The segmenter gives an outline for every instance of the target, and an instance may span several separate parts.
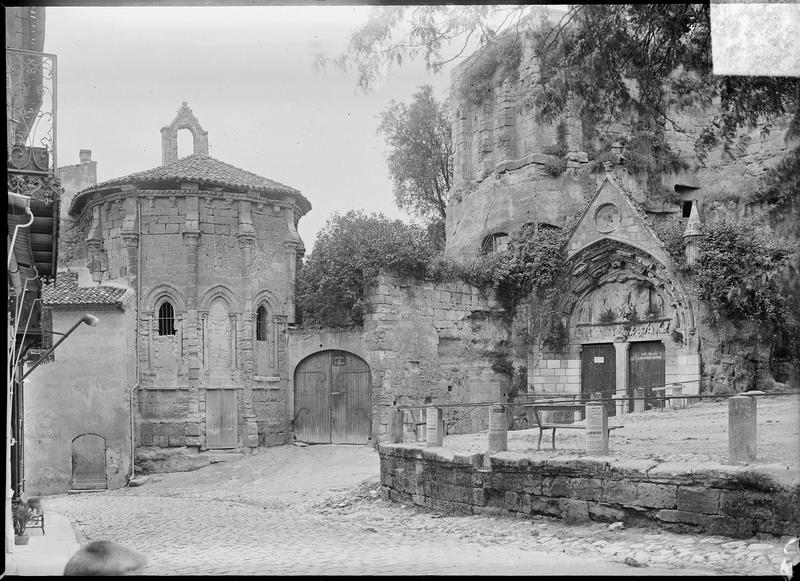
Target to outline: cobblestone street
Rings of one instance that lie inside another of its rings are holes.
[[[151,559],[147,574],[509,574],[754,574],[775,575],[783,557],[781,541],[684,536],[651,529],[610,530],[602,523],[572,526],[547,518],[529,519],[483,516],[444,516],[381,500],[378,485],[378,455],[373,449],[357,446],[285,446],[267,449],[258,455],[212,465],[193,472],[153,475],[141,486],[112,491],[52,496],[45,499],[48,509],[65,515],[77,525],[82,540],[111,539],[138,549]]]

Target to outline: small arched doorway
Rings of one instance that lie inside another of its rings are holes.
[[[366,361],[351,353],[337,350],[329,350],[314,354],[301,361],[295,372],[295,391],[294,432],[297,440],[310,443],[367,444],[371,436],[371,410],[370,371]]]
[[[76,490],[94,490],[107,488],[106,469],[106,442],[104,438],[96,434],[84,434],[75,438],[72,442],[72,480],[71,489]]]

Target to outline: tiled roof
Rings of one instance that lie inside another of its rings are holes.
[[[70,272],[59,272],[54,283],[44,284],[42,290],[42,297],[44,305],[116,305],[122,304],[122,297],[127,292],[124,288],[108,286],[78,287],[78,273]]]
[[[162,166],[106,181],[89,189],[100,189],[115,185],[143,183],[173,183],[177,181],[190,182],[239,188],[250,190],[298,195],[300,191],[285,185],[233,166],[209,156],[198,154],[193,154]]]

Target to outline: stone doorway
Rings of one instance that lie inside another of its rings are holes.
[[[629,343],[628,366],[628,380],[629,411],[633,411],[635,407],[633,398],[636,394],[636,389],[644,389],[643,395],[647,398],[644,402],[644,410],[650,409],[652,405],[653,388],[665,386],[665,345],[660,341],[642,341]]]
[[[107,488],[106,469],[106,442],[104,438],[96,434],[83,434],[72,441],[71,453],[72,459],[72,478],[71,489],[76,490],[94,490]]]
[[[294,431],[297,440],[310,443],[359,444],[368,443],[371,437],[371,410],[370,371],[366,362],[356,355],[344,351],[330,350],[314,354],[301,361],[295,372],[295,398]]]
[[[616,406],[611,402],[616,390],[616,371],[615,348],[613,343],[600,343],[598,344],[585,344],[581,346],[581,394],[584,401],[591,400],[596,393],[605,401],[609,416],[616,416]]]

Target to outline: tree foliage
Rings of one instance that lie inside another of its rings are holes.
[[[361,211],[350,211],[343,215],[335,215],[329,219],[318,235],[312,252],[307,258],[298,276],[296,295],[304,325],[313,326],[349,327],[362,325],[365,312],[365,286],[377,276],[382,267],[402,275],[422,277],[433,253],[433,247],[425,229],[387,218],[379,213],[365,213]]]
[[[778,242],[773,232],[768,226],[751,221],[739,222],[723,221],[706,225],[699,246],[699,256],[694,268],[698,297],[708,303],[714,316],[734,320],[754,320],[772,331],[786,326],[786,302],[779,286],[778,276],[790,253],[790,249]]]
[[[378,132],[384,135],[388,149],[387,164],[392,183],[395,200],[399,208],[410,211],[420,217],[444,220],[453,173],[451,127],[446,103],[437,100],[430,85],[423,85],[413,96],[412,102],[408,105],[392,101],[381,114]]]
[[[537,6],[388,6],[375,8],[367,23],[353,33],[348,50],[336,60],[341,67],[358,69],[360,87],[371,89],[390,67],[421,56],[429,70],[435,71],[478,46],[464,73],[470,87],[479,86],[476,95],[486,94],[488,80],[503,61],[498,44],[507,45],[509,36],[529,39],[539,63],[538,80],[527,95],[543,119],[553,119],[563,113],[573,95],[582,103],[584,117],[597,123],[631,111],[635,114],[633,136],[645,135],[647,143],[639,143],[639,155],[650,156],[655,167],[673,164],[661,137],[666,129],[685,132],[698,128],[683,127],[673,118],[675,107],[714,103],[718,109],[695,141],[699,161],[713,145],[733,142],[741,128],[761,127],[768,132],[775,120],[790,113],[794,133],[800,128],[800,78],[713,75],[711,58],[710,7],[709,3],[692,4],[633,4],[573,5],[559,17],[550,18]],[[443,58],[443,48],[455,46],[455,57]]]

